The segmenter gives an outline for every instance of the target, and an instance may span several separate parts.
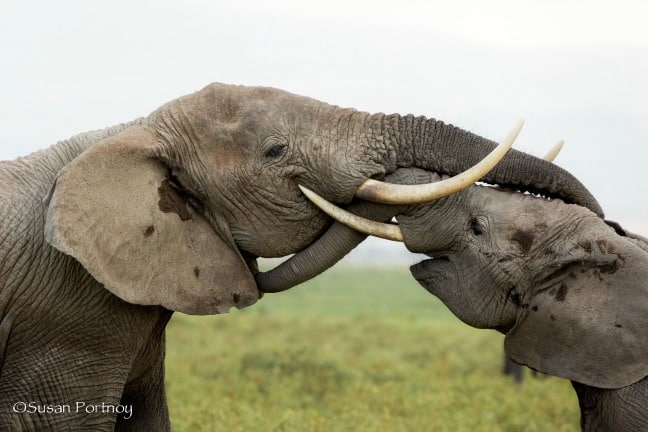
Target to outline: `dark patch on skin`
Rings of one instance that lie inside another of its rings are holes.
[[[232,298],[234,303],[239,303],[240,299],[240,295],[237,293],[232,293]]]
[[[538,307],[539,306],[535,305],[531,308],[532,311],[536,312],[538,311]]]
[[[618,328],[623,328],[623,326],[621,324],[615,323],[615,327]]]
[[[556,321],[556,318],[554,314],[551,314],[550,317],[551,321]]]
[[[165,179],[158,189],[158,194],[160,198],[158,204],[161,211],[167,213],[176,213],[182,221],[192,220],[192,216],[187,206],[187,204],[179,192],[171,183],[169,179]]]
[[[519,245],[520,249],[524,254],[528,253],[532,246],[534,239],[533,233],[529,231],[519,230],[511,237],[511,240]]]
[[[198,278],[200,275],[200,269],[198,267],[194,267],[193,271],[196,278]]]
[[[555,300],[558,301],[564,301],[568,292],[568,287],[566,284],[562,283],[559,288],[555,296]]]
[[[573,272],[569,272],[568,276],[572,279],[577,279],[577,275]]]
[[[145,237],[149,237],[154,233],[155,229],[156,228],[152,225],[151,225],[144,231],[144,235]]]
[[[498,259],[499,264],[500,263],[511,261],[514,258],[511,256],[505,256]]]
[[[603,273],[607,274],[611,274],[615,273],[618,269],[619,265],[617,260],[599,267],[600,272]]]

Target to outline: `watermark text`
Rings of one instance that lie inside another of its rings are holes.
[[[33,401],[24,402],[20,401],[12,404],[12,411],[16,413],[39,414],[94,414],[98,413],[103,414],[115,414],[120,415],[123,419],[127,420],[131,418],[133,414],[133,405],[109,404],[103,402],[99,404],[93,404],[79,401],[69,404],[45,404]]]

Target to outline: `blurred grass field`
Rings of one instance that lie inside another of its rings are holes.
[[[407,268],[354,267],[346,265],[337,267],[310,282],[285,293],[267,295],[257,304],[247,309],[217,316],[194,317],[175,313],[167,332],[167,392],[173,431],[517,431],[579,431],[577,398],[568,381],[550,377],[533,379],[528,373],[521,386],[501,374],[503,337],[494,331],[473,329],[458,321],[437,299],[430,295],[413,280]]]

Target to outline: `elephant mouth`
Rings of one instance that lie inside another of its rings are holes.
[[[425,259],[410,267],[410,271],[413,277],[425,288],[434,295],[433,289],[435,278],[438,274],[436,267],[443,262],[450,262],[448,255],[440,255],[426,259]]]

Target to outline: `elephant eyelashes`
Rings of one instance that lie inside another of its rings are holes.
[[[282,156],[286,153],[287,149],[288,146],[284,144],[278,144],[271,147],[271,148],[266,151],[264,156],[268,159],[276,159]]]

